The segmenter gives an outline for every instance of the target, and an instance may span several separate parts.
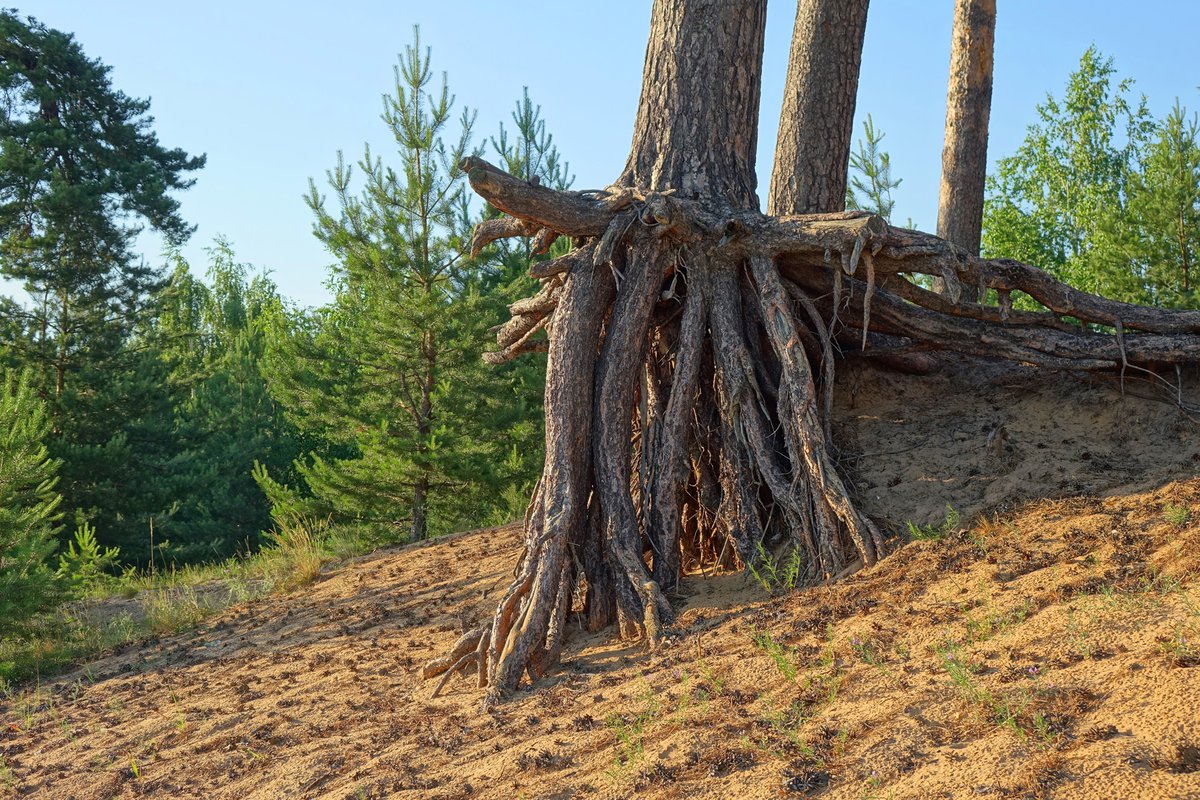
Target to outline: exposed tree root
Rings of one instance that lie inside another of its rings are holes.
[[[572,237],[579,246],[570,254],[530,270],[544,282],[537,295],[512,305],[512,320],[496,328],[499,352],[488,355],[496,363],[536,347],[547,348],[546,465],[525,519],[525,552],[489,626],[463,636],[445,657],[426,665],[425,677],[448,677],[476,665],[491,702],[511,693],[527,673],[534,680],[557,663],[570,614],[578,614],[591,631],[616,622],[621,635],[655,644],[673,615],[668,600],[685,569],[743,565],[774,545],[801,547],[805,582],[832,581],[883,557],[889,542],[875,524],[860,513],[835,467],[830,431],[835,348],[845,335],[866,352],[882,333],[900,350],[943,349],[1058,368],[1105,370],[1200,360],[1200,313],[1145,309],[1080,293],[1027,264],[974,258],[933,236],[889,227],[881,218],[856,212],[776,218],[722,204],[617,186],[607,192],[561,193],[514,179],[475,157],[462,164],[476,192],[513,217],[489,221],[475,235],[477,247],[507,236]],[[997,291],[998,306],[962,301],[964,285]],[[929,292],[909,280],[916,273],[942,278],[947,294]],[[1011,293],[1021,291],[1045,306],[1045,311],[1014,310]]]

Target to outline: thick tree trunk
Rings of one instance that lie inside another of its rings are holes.
[[[792,41],[767,208],[772,215],[833,212],[845,209],[847,175],[863,43],[869,0],[799,0]]]
[[[980,249],[987,155],[988,128],[992,90],[993,50],[997,0],[957,0],[953,27],[937,231],[937,235],[976,256]]]
[[[755,169],[766,0],[675,0],[654,2],[644,68],[642,89],[629,159],[617,184],[659,191],[673,189],[680,197],[720,199],[737,208],[757,208]]]

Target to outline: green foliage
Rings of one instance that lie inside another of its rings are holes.
[[[1165,120],[1154,121],[1144,99],[1132,100],[1132,79],[1118,79],[1114,63],[1090,47],[1069,79],[1062,98],[1049,97],[1037,109],[1039,121],[1030,127],[1016,154],[999,160],[995,173],[989,177],[984,219],[983,248],[985,255],[1009,257],[1039,266],[1059,278],[1089,292],[1131,302],[1171,306],[1197,306],[1193,271],[1200,239],[1200,155],[1197,121],[1178,105]]]
[[[428,55],[416,40],[397,66],[395,94],[384,98],[384,118],[398,146],[398,166],[388,167],[368,149],[355,167],[341,158],[327,176],[331,200],[310,183],[308,202],[315,215],[314,232],[337,259],[330,281],[335,301],[315,311],[285,309],[272,328],[268,354],[271,391],[301,431],[327,444],[296,461],[297,480],[285,480],[272,468],[258,470],[255,477],[279,513],[332,514],[339,521],[357,521],[414,538],[517,514],[539,467],[541,372],[537,364],[489,368],[480,359],[489,326],[505,319],[504,306],[527,291],[530,279],[522,275],[530,254],[516,246],[496,246],[474,259],[468,249],[473,220],[458,163],[469,152],[473,113],[463,112],[455,119],[446,82],[434,83]],[[515,136],[502,129],[494,144],[507,166],[560,183],[566,179],[537,111],[526,96],[514,115]]]
[[[1189,119],[1178,101],[1169,116],[1156,125],[1154,137],[1141,155],[1138,167],[1129,177],[1123,204],[1107,208],[1097,232],[1094,259],[1102,291],[1109,296],[1131,302],[1170,307],[1200,307],[1194,271],[1200,252],[1200,132],[1195,114]]]
[[[174,392],[173,432],[180,445],[172,505],[158,521],[163,560],[195,561],[225,558],[239,550],[247,552],[259,547],[261,532],[271,526],[270,505],[252,476],[256,465],[294,481],[291,463],[313,442],[302,437],[268,393],[263,363],[269,327],[284,313],[276,286],[264,273],[254,274],[249,266],[238,262],[229,242],[218,240],[211,249],[206,283],[193,278],[182,258],[176,255],[174,272],[161,300],[161,310],[154,322],[153,337],[161,343],[163,357],[170,366],[168,381]]]
[[[28,299],[0,301],[0,357],[10,365],[33,369],[38,393],[47,400],[52,421],[51,455],[62,460],[60,489],[71,527],[91,520],[101,543],[121,545],[144,540],[148,517],[170,504],[169,483],[178,449],[172,440],[173,412],[162,359],[140,336],[162,283],[160,272],[134,259],[130,249],[138,230],[147,225],[178,245],[191,234],[173,194],[193,184],[185,175],[202,167],[205,159],[162,147],[152,130],[148,101],[129,98],[111,86],[108,67],[86,56],[72,36],[0,10],[0,222],[0,275],[21,283]]]
[[[863,123],[865,140],[859,139],[857,149],[850,153],[849,166],[850,173],[846,193],[846,208],[863,210],[880,215],[890,222],[895,203],[891,192],[900,186],[902,179],[891,179],[890,155],[880,147],[886,133],[875,128],[872,118],[869,114]]]
[[[756,546],[755,559],[747,565],[754,580],[769,594],[782,594],[794,590],[800,577],[803,564],[803,552],[800,544],[795,544],[789,549],[786,559],[775,556],[766,549],[760,540]]]
[[[103,547],[97,541],[93,527],[84,522],[75,530],[74,541],[68,543],[67,552],[59,554],[57,576],[68,582],[77,589],[83,589],[99,581],[117,564],[119,548]]]
[[[1185,526],[1190,520],[1192,515],[1191,510],[1188,506],[1169,503],[1164,504],[1164,516],[1168,522],[1177,526]]]
[[[428,56],[417,42],[407,48],[396,73],[395,94],[384,98],[384,119],[398,146],[399,168],[388,167],[367,148],[358,164],[363,188],[355,190],[354,169],[341,157],[326,179],[334,197],[333,208],[312,182],[307,200],[315,215],[314,233],[338,260],[330,282],[335,302],[315,311],[287,310],[272,329],[272,391],[302,430],[341,445],[340,451],[312,453],[296,467],[308,490],[342,518],[375,522],[422,539],[427,533],[431,509],[437,526],[462,519],[455,511],[478,485],[469,474],[488,474],[488,453],[471,435],[478,409],[478,393],[488,388],[479,355],[485,331],[477,269],[466,253],[469,227],[465,193],[456,164],[467,152],[473,115],[465,111],[458,119],[458,136],[448,147],[443,138],[451,133],[453,103],[444,80],[434,87]]]
[[[46,563],[54,550],[61,498],[55,490],[59,462],[49,456],[45,441],[50,429],[44,406],[34,394],[29,373],[19,377],[6,371],[0,384],[0,635],[19,629],[36,613],[44,609],[56,600],[61,588]]]
[[[780,674],[790,682],[797,681],[798,669],[793,659],[793,655],[791,651],[764,631],[752,629],[752,640],[756,647],[769,657],[775,665]]]
[[[910,521],[906,522],[907,530],[911,539],[919,541],[923,540],[940,541],[961,528],[961,516],[952,506],[946,505],[947,513],[946,519],[942,523],[935,525],[918,526]]]
[[[1029,127],[1025,141],[1014,155],[999,160],[995,174],[989,178],[982,247],[987,254],[1014,258],[1039,266],[1089,292],[1098,288],[1087,262],[1105,209],[1119,204],[1153,126],[1145,101],[1130,104],[1131,79],[1119,80],[1114,88],[1115,67],[1093,47],[1084,52],[1079,70],[1071,75],[1062,99],[1049,96],[1036,109],[1040,121]]]

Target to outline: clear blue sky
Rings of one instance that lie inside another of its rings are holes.
[[[650,0],[488,2],[484,0],[366,1],[207,0],[201,4],[144,0],[15,0],[21,13],[35,16],[48,26],[75,33],[85,52],[111,66],[114,85],[131,96],[151,98],[156,129],[163,144],[209,155],[195,187],[181,196],[183,215],[199,229],[184,252],[198,273],[205,267],[204,249],[218,234],[230,238],[241,260],[271,270],[284,295],[304,304],[322,303],[328,255],[311,235],[311,216],[302,199],[309,176],[321,180],[341,149],[356,159],[365,141],[388,158],[379,97],[392,88],[392,65],[419,23],[423,43],[432,47],[434,70],[446,72],[458,102],[478,109],[477,135],[491,135],[527,85],[581,187],[607,185],[620,171],[629,145],[649,18]],[[1155,116],[1165,115],[1177,97],[1191,109],[1200,109],[1200,72],[1195,59],[1200,3],[1193,0],[999,0],[995,73],[989,154],[992,159],[1014,152],[1047,92],[1059,93],[1084,50],[1093,43],[1148,97]],[[896,218],[930,229],[935,224],[953,0],[873,0],[869,18],[858,102],[859,117],[871,112],[902,185],[897,192]],[[759,167],[760,187],[768,181],[795,2],[771,0],[767,33]],[[147,259],[160,261],[157,243],[144,236]]]

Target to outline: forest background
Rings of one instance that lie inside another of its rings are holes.
[[[484,118],[452,94],[435,53],[412,32],[400,58],[368,146],[350,140],[284,178],[244,173],[245,183],[287,186],[301,209],[325,262],[324,291],[297,302],[281,291],[268,267],[289,271],[285,245],[265,263],[246,263],[236,240],[216,235],[200,244],[183,199],[204,182],[206,157],[176,149],[156,103],[123,94],[113,56],[17,12],[4,12],[0,88],[5,99],[0,142],[0,269],[8,295],[0,301],[0,364],[5,372],[0,421],[0,629],[15,637],[43,611],[111,572],[159,570],[251,556],[283,530],[335,526],[366,547],[518,518],[540,469],[543,355],[494,368],[482,362],[490,327],[504,321],[506,305],[528,294],[529,247],[494,246],[471,258],[470,227],[495,211],[471,202],[454,167],[461,155],[477,151],[513,174],[564,189],[576,181],[529,92],[514,92],[505,114]],[[1154,106],[1100,48],[1088,47],[1063,77],[1045,76],[1024,135],[1009,117],[995,136],[984,233],[984,253],[1017,257],[1090,291],[1127,301],[1196,308],[1194,267],[1200,232],[1200,147],[1196,117],[1182,105],[1195,87],[1178,86],[1174,106]],[[860,96],[859,110],[871,111],[852,159],[852,204],[913,224],[899,199],[919,181],[936,182],[936,168],[907,170],[902,185],[882,132],[900,113]],[[591,186],[618,158],[604,159],[585,145]],[[371,120],[377,99],[351,109],[345,94],[337,114]],[[262,118],[229,126],[245,132],[269,127],[269,107]],[[996,85],[1004,82],[1002,27]],[[279,203],[262,198],[264,220]]]

